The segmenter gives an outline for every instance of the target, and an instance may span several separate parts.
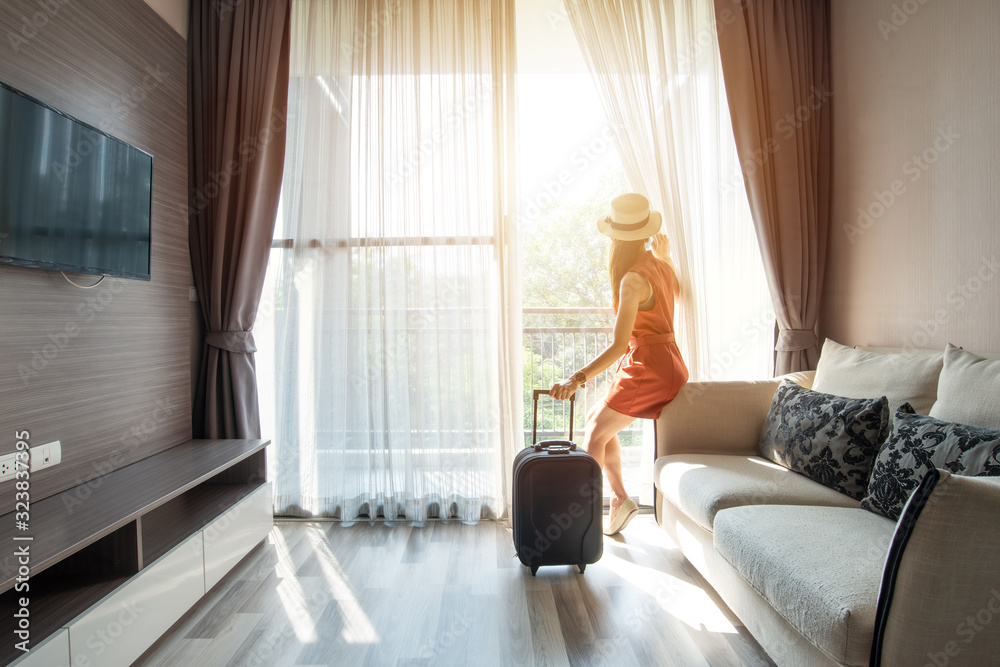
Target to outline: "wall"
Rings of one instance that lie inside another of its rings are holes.
[[[84,291],[69,285],[58,272],[0,266],[0,454],[15,451],[15,431],[28,430],[32,445],[61,440],[63,463],[32,475],[31,498],[35,501],[190,439],[190,267],[185,218],[187,181],[186,42],[141,0],[65,1],[5,0],[0,7],[0,80],[154,155],[152,281],[107,279],[99,288]],[[13,483],[0,487],[0,513],[13,511]],[[94,282],[94,276],[71,276],[85,285]]]
[[[202,359],[204,343],[204,327],[199,304],[196,296],[192,290],[190,308],[190,316],[191,328],[190,332],[191,358],[191,401],[195,398],[197,387],[198,370]],[[189,11],[190,7],[189,0],[143,0],[155,11],[179,34],[186,39],[188,31]],[[239,0],[216,0],[223,3],[222,7],[234,7]]]
[[[979,352],[1000,352],[1000,210],[997,185],[1000,137],[1000,3],[990,0],[832,0],[833,201],[830,244],[820,333],[845,344],[943,348],[948,341]]]
[[[189,0],[144,0],[151,7],[179,34],[185,38],[187,38],[189,11]],[[228,2],[228,5],[233,5],[237,0],[216,0],[223,2]]]

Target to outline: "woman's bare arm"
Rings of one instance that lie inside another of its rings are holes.
[[[651,248],[655,256],[664,261],[669,265],[673,278],[673,290],[676,295],[679,291],[680,283],[679,274],[673,261],[670,254],[670,245],[668,237],[664,234],[658,234],[651,237]]]
[[[613,339],[606,349],[592,361],[580,369],[588,380],[610,367],[627,351],[629,342],[640,303],[648,299],[651,288],[647,280],[637,273],[630,272],[625,274],[619,290],[619,306],[614,328]],[[570,378],[552,386],[550,391],[551,397],[562,400],[567,399],[575,393],[580,383]]]

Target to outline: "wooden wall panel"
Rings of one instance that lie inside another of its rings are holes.
[[[28,430],[31,444],[62,441],[62,464],[32,475],[31,499],[40,499],[183,442],[191,438],[189,260],[185,209],[187,196],[186,42],[141,0],[83,0],[40,3],[35,0],[5,0],[0,6],[0,80],[154,155],[151,282],[110,278],[94,290],[81,290],[70,285],[56,272],[0,266],[0,455],[15,451],[15,431]],[[0,485],[0,514],[13,510],[13,484]],[[96,281],[94,276],[71,276],[83,285]]]

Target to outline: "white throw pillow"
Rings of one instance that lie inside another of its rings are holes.
[[[911,353],[883,354],[848,347],[827,339],[823,346],[812,387],[814,391],[850,398],[869,398],[885,395],[889,402],[890,415],[903,403],[910,403],[918,414],[927,415],[937,398],[938,382],[943,362],[943,353]]]
[[[1000,429],[1000,360],[989,360],[949,344],[945,351],[943,369],[939,379],[937,399],[930,411],[930,416],[940,420],[991,428]]]

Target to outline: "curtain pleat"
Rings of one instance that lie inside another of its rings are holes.
[[[731,0],[715,0],[716,12],[728,20],[717,24],[720,50],[734,132],[777,321],[775,348],[775,375],[814,368],[820,354],[816,332],[820,309],[828,233],[831,165],[829,5],[827,1],[797,0],[754,0],[742,3]]]
[[[288,0],[249,0],[231,5],[198,0],[191,4],[189,39],[189,241],[193,274],[207,333],[196,393],[193,430],[197,438],[260,438],[260,425],[252,329],[260,300],[280,192],[284,155],[284,134],[288,76],[290,9]]]
[[[497,0],[449,0],[434,2],[296,0],[293,6],[288,138],[282,204],[268,276],[267,341],[273,360],[262,402],[263,420],[274,441],[275,512],[287,515],[422,521],[434,517],[471,521],[502,516],[506,508],[505,473],[519,437],[520,348],[514,231],[508,221],[512,164],[510,123],[513,67],[513,2]]]

